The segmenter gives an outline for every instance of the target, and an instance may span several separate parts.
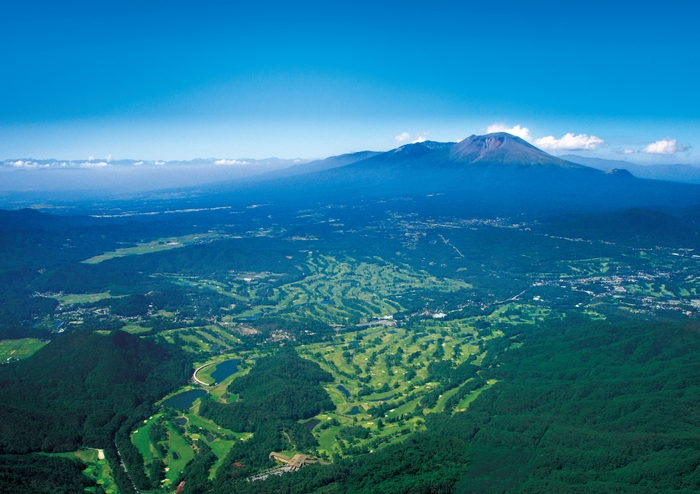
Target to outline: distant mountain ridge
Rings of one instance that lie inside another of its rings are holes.
[[[625,169],[637,177],[647,179],[671,181],[700,184],[700,167],[691,165],[676,164],[674,165],[642,165],[620,160],[609,160],[597,158],[584,157],[571,154],[561,156],[559,157],[569,161],[601,170],[606,171],[613,169]]]

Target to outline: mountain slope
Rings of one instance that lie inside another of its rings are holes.
[[[696,166],[679,164],[665,165],[640,165],[625,161],[617,160],[608,160],[597,158],[582,157],[575,155],[565,155],[560,157],[569,161],[601,170],[606,171],[614,168],[627,170],[637,177],[649,179],[671,181],[700,184],[700,167]]]
[[[508,166],[552,166],[570,169],[582,169],[586,167],[552,156],[518,137],[503,132],[479,136],[473,135],[454,145],[450,151],[450,158],[456,161],[468,163],[484,163]]]

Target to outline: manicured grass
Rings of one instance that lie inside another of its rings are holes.
[[[10,359],[21,359],[26,358],[32,355],[41,348],[46,345],[46,343],[34,338],[25,338],[21,339],[0,341],[0,362],[4,362]]]
[[[178,237],[163,238],[148,242],[140,243],[135,246],[117,249],[85,260],[80,262],[88,264],[96,264],[113,258],[122,257],[133,255],[140,255],[174,249],[183,247],[196,241],[204,239],[212,239],[225,238],[227,235],[204,233],[202,234],[194,234]]]
[[[137,429],[131,434],[131,441],[137,448],[144,458],[145,464],[151,463],[154,457],[154,450],[149,437],[149,431],[151,427],[157,420],[161,416],[158,414],[148,421],[148,422]]]
[[[85,294],[71,294],[56,296],[52,298],[54,298],[64,305],[68,305],[83,304],[93,303],[106,298],[111,298],[110,293],[102,292],[103,293]]]
[[[139,326],[135,324],[127,324],[127,325],[120,329],[122,329],[122,330],[132,334],[138,334],[147,332],[151,330],[153,328],[143,327]]]
[[[191,447],[179,433],[168,423],[169,441],[168,456],[165,462],[168,470],[166,473],[166,486],[172,484],[178,477],[188,462],[194,458],[194,452]],[[173,459],[172,452],[176,452],[179,456],[178,460]]]
[[[215,476],[217,471],[223,463],[226,456],[234,445],[236,441],[234,440],[227,440],[217,439],[211,443],[208,443],[212,449],[213,453],[217,456],[217,460],[210,471],[209,479],[213,479]]]
[[[483,387],[472,392],[459,402],[455,408],[454,413],[462,412],[466,410],[471,402],[472,402],[483,392],[498,381],[494,380],[488,381],[486,386]]]

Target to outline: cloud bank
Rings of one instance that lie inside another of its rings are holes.
[[[407,132],[402,132],[402,133],[394,137],[393,136],[393,140],[399,143],[406,143],[404,142],[416,143],[425,142],[430,132],[416,133],[415,137],[411,134]]]
[[[501,132],[505,132],[518,137],[528,142],[532,142],[532,137],[530,134],[529,128],[516,125],[510,128],[502,124],[494,124],[487,127],[487,133]]]
[[[640,152],[650,154],[671,155],[685,151],[691,146],[683,143],[678,143],[676,139],[672,139],[668,137],[654,142],[641,149]]]
[[[408,132],[404,132],[398,135],[393,138],[394,140],[400,143],[405,142],[409,140],[411,136],[410,135]]]
[[[242,161],[234,159],[220,159],[215,161],[214,162],[215,165],[245,165],[250,164],[250,163],[246,161]]]
[[[535,140],[535,145],[544,150],[558,151],[563,150],[569,151],[576,150],[592,150],[604,145],[604,140],[594,135],[589,136],[585,134],[574,135],[573,133],[568,133],[559,139],[552,136],[547,136]]]

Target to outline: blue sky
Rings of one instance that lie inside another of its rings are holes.
[[[420,139],[449,141],[495,129],[512,129],[554,154],[572,153],[645,163],[700,163],[700,28],[699,1],[463,2],[211,2],[191,2],[31,2],[0,2],[0,158],[89,158],[191,159],[195,157],[312,158],[366,149],[383,150]]]

